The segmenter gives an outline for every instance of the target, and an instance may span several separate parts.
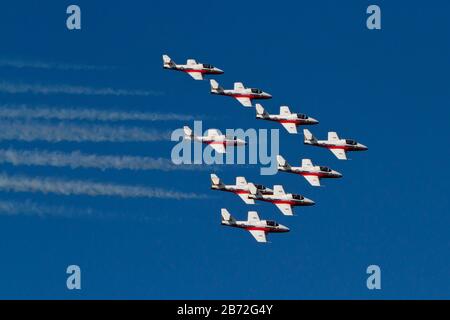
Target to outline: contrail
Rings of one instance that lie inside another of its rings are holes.
[[[137,142],[166,141],[170,141],[170,132],[162,132],[152,129],[145,129],[137,127],[130,127],[103,125],[86,125],[66,123],[51,124],[36,122],[4,121],[0,121],[0,140],[21,140],[26,142],[41,140],[51,142],[59,142],[63,141],[78,142],[128,142],[132,141]]]
[[[44,95],[51,94],[61,94],[84,95],[99,95],[106,96],[104,95],[125,96],[157,96],[162,95],[162,92],[155,91],[122,89],[108,88],[95,88],[62,84],[58,85],[29,84],[21,83],[13,83],[2,81],[0,84],[0,92],[14,94],[21,93],[44,94]]]
[[[65,70],[86,71],[91,71],[111,70],[116,69],[116,67],[110,66],[93,65],[77,64],[73,64],[53,62],[33,61],[29,61],[14,59],[0,58],[0,67],[24,68],[45,69]]]
[[[73,108],[60,108],[41,106],[30,107],[26,105],[0,105],[0,118],[40,119],[50,120],[54,119],[59,120],[77,120],[100,121],[111,121],[109,122],[123,121],[190,121],[196,118],[192,115],[188,115],[169,113],[158,113],[136,112],[126,111],[104,110]]]
[[[69,196],[70,195],[105,196],[115,196],[125,198],[151,198],[179,200],[192,199],[205,199],[206,196],[193,193],[186,193],[158,188],[151,188],[139,186],[133,186],[94,182],[81,180],[71,180],[43,177],[17,176],[11,176],[0,172],[0,190],[4,191],[23,192],[37,192],[46,194],[50,193]]]
[[[73,169],[80,168],[93,168],[102,170],[113,169],[120,170],[124,169],[129,170],[159,170],[164,171],[187,170],[211,170],[211,166],[197,165],[174,165],[170,159],[133,156],[120,156],[106,155],[86,154],[76,151],[69,153],[56,152],[33,150],[0,149],[0,163],[9,163],[16,166],[23,165],[65,167],[69,167]],[[216,171],[218,168],[214,168]]]

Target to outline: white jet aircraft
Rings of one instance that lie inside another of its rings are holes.
[[[264,194],[260,193],[254,184],[248,182],[250,192],[249,199],[250,199],[268,202],[275,204],[283,214],[291,216],[293,215],[292,208],[294,206],[310,206],[315,204],[315,202],[301,195],[288,193],[287,195],[281,185],[274,185],[272,194]]]
[[[242,82],[234,82],[234,89],[224,89],[219,85],[217,81],[210,79],[211,89],[211,93],[213,94],[229,96],[236,98],[243,106],[248,107],[252,107],[252,99],[269,99],[273,97],[270,94],[262,91],[262,90],[254,88],[245,88]]]
[[[216,129],[208,129],[205,136],[200,136],[194,135],[193,131],[188,126],[184,126],[184,139],[203,143],[211,146],[216,152],[221,153],[226,153],[226,146],[242,146],[247,144],[244,140],[233,137],[228,137],[220,133],[220,131]]]
[[[258,242],[267,243],[266,236],[267,233],[275,233],[290,232],[289,228],[274,221],[270,220],[260,220],[257,211],[249,211],[247,221],[238,221],[229,213],[227,209],[222,208],[221,213],[222,219],[221,224],[227,226],[244,229],[250,232],[251,234],[256,240]]]
[[[299,167],[293,167],[281,156],[277,154],[278,170],[284,172],[292,173],[301,175],[313,186],[320,186],[320,178],[338,178],[342,177],[342,174],[325,166],[313,166],[311,159],[302,159],[302,165]]]
[[[240,197],[246,204],[255,204],[254,200],[249,198],[248,196],[250,193],[247,181],[246,181],[245,177],[236,177],[236,185],[226,185],[222,183],[219,177],[215,174],[211,174],[211,189],[216,190],[229,192],[234,193]],[[260,193],[265,194],[270,194],[274,192],[271,189],[259,184],[255,184],[255,186]]]
[[[317,140],[308,129],[304,129],[304,144],[312,145],[329,149],[339,160],[347,160],[346,151],[363,151],[368,150],[368,147],[352,139],[340,139],[336,132],[328,132],[328,140]]]
[[[192,59],[188,59],[185,65],[180,64],[176,64],[168,55],[163,55],[163,68],[168,69],[185,72],[186,73],[196,80],[203,80],[203,74],[212,74],[216,75],[225,73],[221,69],[217,68],[210,64],[205,64],[196,62],[196,60]]]
[[[315,119],[307,116],[307,115],[299,113],[291,113],[291,112],[288,106],[280,106],[280,114],[270,114],[265,110],[261,104],[256,104],[256,118],[270,121],[279,122],[289,133],[293,134],[297,134],[297,126],[302,125],[312,125],[320,123]]]

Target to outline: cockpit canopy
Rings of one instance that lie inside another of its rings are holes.
[[[267,226],[270,226],[275,227],[280,225],[277,223],[277,222],[269,220],[266,221]]]
[[[255,187],[259,190],[265,190],[266,188],[264,185],[260,184],[255,184]]]
[[[254,88],[252,88],[251,91],[252,93],[257,94],[262,94],[262,90]]]
[[[352,145],[356,145],[357,143],[355,140],[349,139],[344,140],[346,141],[346,144]]]
[[[213,65],[209,64],[203,64],[203,68],[209,69],[213,69],[215,67]]]
[[[297,112],[297,117],[300,119],[308,119],[308,116],[304,114],[298,113]]]
[[[293,199],[299,200],[303,200],[305,198],[301,195],[294,194],[293,197]]]
[[[331,169],[327,167],[323,166],[318,167],[320,168],[320,171],[325,172],[331,172]]]

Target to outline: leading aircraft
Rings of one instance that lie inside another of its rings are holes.
[[[291,113],[291,112],[288,106],[280,106],[280,114],[270,114],[265,110],[261,104],[256,104],[256,118],[280,123],[289,133],[293,134],[297,134],[297,126],[302,125],[312,125],[320,123],[315,119],[310,117],[304,114],[298,113]]]
[[[312,145],[329,149],[339,160],[347,160],[346,151],[363,151],[368,150],[368,147],[352,139],[340,139],[336,132],[328,132],[328,140],[317,140],[308,129],[304,129],[304,144]]]
[[[302,159],[301,167],[294,167],[289,164],[282,156],[278,155],[277,156],[278,170],[284,172],[292,173],[301,175],[313,186],[320,186],[320,178],[338,178],[342,177],[342,174],[325,166],[314,166],[310,159]]]
[[[244,140],[233,137],[228,137],[220,133],[220,131],[216,129],[208,129],[205,136],[200,136],[194,135],[192,129],[187,126],[183,126],[184,134],[184,139],[189,140],[200,142],[204,144],[210,145],[216,152],[221,153],[226,153],[226,146],[242,146],[247,144]]]
[[[225,185],[221,180],[216,174],[211,174],[211,189],[216,190],[229,192],[234,193],[240,197],[246,204],[255,204],[254,200],[249,198],[250,190],[247,182],[245,177],[236,177],[236,185]],[[262,194],[269,194],[273,193],[273,190],[264,186],[260,184],[254,184],[255,188]]]
[[[221,224],[227,226],[244,229],[250,232],[251,234],[256,240],[258,242],[267,243],[266,234],[269,233],[273,233],[290,232],[289,228],[274,221],[270,220],[260,220],[257,211],[249,211],[247,221],[238,221],[229,213],[227,209],[221,208],[221,214],[222,218]]]
[[[281,212],[285,215],[293,216],[292,207],[295,206],[310,206],[316,203],[312,200],[307,198],[301,195],[288,193],[287,195],[281,185],[274,185],[272,194],[262,194],[253,183],[248,183],[249,188],[250,192],[249,199],[250,199],[268,202],[275,204]]]
[[[269,99],[273,97],[270,94],[262,91],[262,90],[255,88],[248,88],[244,87],[243,83],[239,82],[234,82],[234,89],[223,89],[218,83],[218,82],[213,79],[210,80],[211,89],[211,93],[214,94],[234,97],[245,107],[252,107],[252,99]]]
[[[196,80],[203,80],[203,74],[212,74],[216,75],[225,73],[221,69],[217,68],[210,64],[206,64],[200,63],[193,59],[188,59],[185,65],[180,64],[176,64],[168,55],[163,55],[163,68],[168,69],[185,72],[186,73]]]

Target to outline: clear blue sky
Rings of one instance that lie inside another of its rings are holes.
[[[181,2],[145,1],[15,1],[3,5],[0,15],[1,58],[84,65],[115,66],[106,70],[70,70],[0,67],[0,81],[11,83],[67,84],[97,88],[105,87],[161,91],[163,96],[112,96],[49,94],[0,94],[1,104],[25,104],[207,115],[206,126],[220,128],[276,128],[275,124],[255,120],[253,109],[246,109],[231,99],[209,95],[209,82],[195,82],[186,75],[162,70],[161,54],[168,53],[177,63],[192,57],[226,70],[217,80],[229,87],[235,80],[267,90],[275,98],[263,104],[272,112],[284,103],[321,121],[311,129],[320,138],[332,129],[344,137],[357,139],[369,147],[369,152],[351,154],[352,161],[340,162],[327,151],[302,145],[302,135],[289,135],[281,129],[281,153],[295,165],[303,156],[344,173],[344,179],[325,182],[325,188],[313,189],[300,177],[283,174],[259,177],[259,167],[225,167],[218,173],[227,182],[232,182],[237,174],[267,185],[282,183],[287,191],[297,192],[315,200],[317,206],[296,209],[297,217],[284,217],[270,204],[247,206],[236,196],[209,191],[209,171],[179,171],[175,172],[83,169],[2,165],[0,171],[9,175],[53,177],[162,188],[209,195],[212,200],[189,200],[127,199],[115,197],[66,196],[23,192],[0,192],[1,201],[32,201],[40,205],[71,208],[80,211],[92,208],[94,215],[44,216],[21,214],[0,216],[0,298],[270,298],[448,298],[450,294],[449,177],[448,125],[449,121],[450,28],[448,19],[449,1],[292,1]],[[172,142],[123,143],[27,142],[9,140],[0,142],[0,147],[30,150],[81,151],[86,153],[170,157]],[[288,234],[272,235],[270,245],[258,245],[246,232],[220,227],[220,210],[224,206],[238,218],[245,218],[247,210],[256,209],[263,218],[275,219],[291,228]],[[66,7],[73,2],[82,6],[82,31],[70,32],[65,27]],[[365,26],[367,5],[377,3],[382,9],[382,31],[368,31]],[[67,291],[65,268],[74,263],[82,268],[82,291]],[[382,269],[382,291],[366,290],[366,266],[377,263]],[[182,122],[124,122],[119,125],[170,130],[186,124]]]

